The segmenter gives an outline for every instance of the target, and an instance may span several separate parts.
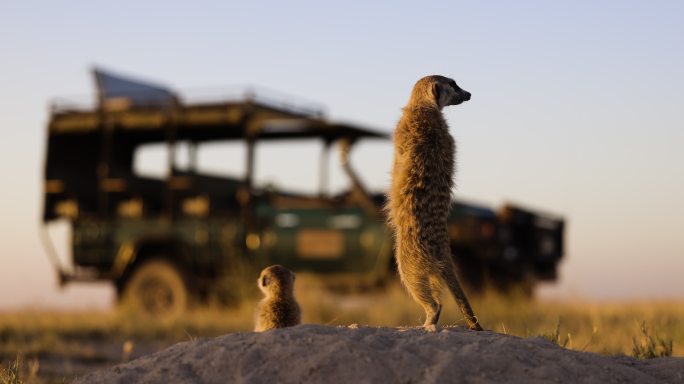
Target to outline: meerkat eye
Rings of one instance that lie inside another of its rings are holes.
[[[262,286],[266,287],[269,282],[269,278],[267,276],[263,276],[262,279]]]

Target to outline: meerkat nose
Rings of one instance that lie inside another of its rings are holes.
[[[465,96],[464,98],[466,101],[471,99],[471,94],[469,92],[465,91],[464,90]]]

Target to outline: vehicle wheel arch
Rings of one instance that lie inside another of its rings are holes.
[[[154,260],[162,260],[168,262],[178,269],[186,283],[189,290],[193,290],[192,278],[190,272],[192,268],[191,259],[187,256],[190,255],[189,248],[182,240],[172,236],[165,236],[161,237],[144,237],[128,242],[121,247],[114,264],[114,272],[116,289],[119,295],[135,270],[147,262]]]

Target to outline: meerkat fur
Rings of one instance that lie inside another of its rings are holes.
[[[257,282],[260,289],[264,294],[265,297],[258,303],[256,312],[255,327],[255,332],[262,332],[271,329],[295,326],[301,323],[301,310],[294,296],[294,286],[295,276],[293,272],[280,265],[273,265],[262,270],[259,278]]]
[[[391,185],[386,208],[389,225],[395,236],[395,255],[401,280],[411,295],[423,308],[426,314],[425,327],[434,327],[438,322],[442,307],[441,302],[442,281],[446,283],[460,308],[470,329],[478,330],[482,329],[459,283],[451,253],[447,228],[447,221],[450,210],[454,171],[455,143],[442,113],[443,107],[460,104],[470,99],[470,93],[458,87],[454,80],[441,76],[427,76],[417,82],[394,133],[394,156]]]

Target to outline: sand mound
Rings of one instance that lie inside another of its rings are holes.
[[[299,383],[304,382],[327,383],[443,383],[448,382],[489,383],[684,383],[684,358],[665,358],[649,360],[637,360],[626,356],[608,357],[589,353],[566,350],[540,338],[526,339],[489,332],[473,332],[458,328],[442,328],[432,334],[418,328],[333,327],[316,325],[302,325],[297,327],[275,330],[264,333],[239,333],[177,344],[161,352],[82,377],[77,383],[130,383],[139,382],[162,383],[192,382],[201,383],[250,382],[261,383]]]

